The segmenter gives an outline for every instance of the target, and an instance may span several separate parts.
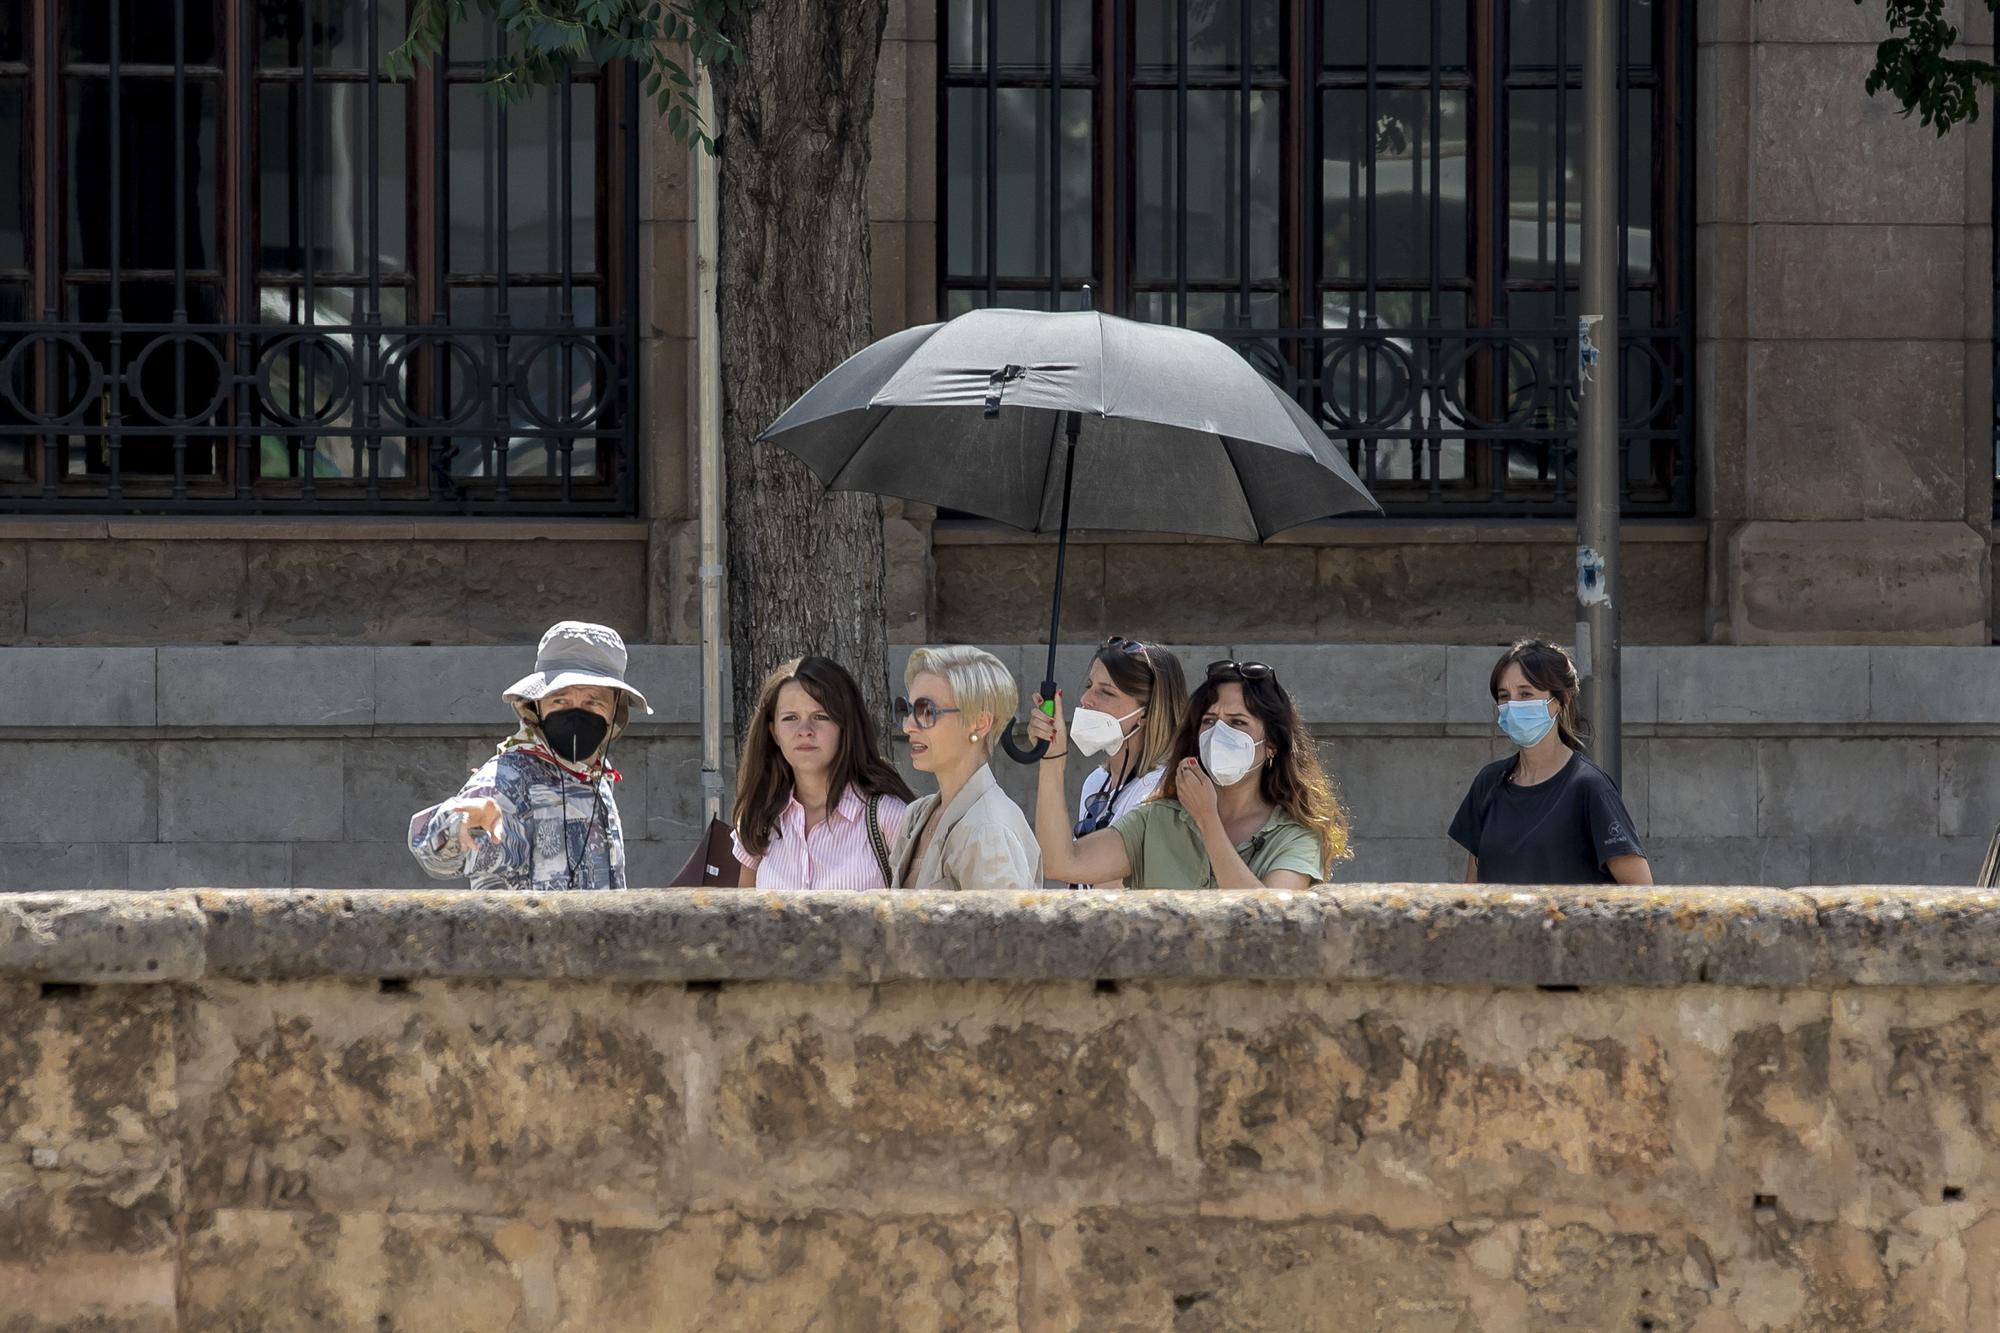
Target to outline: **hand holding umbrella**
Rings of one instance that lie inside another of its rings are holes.
[[[1055,707],[1055,666],[1070,524],[1097,530],[1173,532],[1254,542],[1310,520],[1379,507],[1322,430],[1296,402],[1221,342],[1200,332],[1124,320],[1090,311],[1049,313],[988,308],[888,336],[851,357],[807,392],[760,436],[801,457],[827,489],[872,491],[990,517],[1027,531],[1058,533],[1047,673],[1037,701],[1045,719]],[[1029,763],[1048,751],[1046,738],[1025,749],[1003,734],[1008,754]]]
[[[1060,758],[1067,755],[1069,744],[1066,720],[1062,716],[1062,692],[1057,688],[1053,698],[1046,699],[1039,693],[1033,697],[1033,708],[1028,718],[1028,730],[1034,757]],[[1003,735],[1003,744],[1008,744],[1009,752],[1014,753],[1010,737]]]

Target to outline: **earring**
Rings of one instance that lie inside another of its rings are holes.
[[[978,733],[975,732],[971,734],[970,739],[973,743],[977,743],[981,739]]]

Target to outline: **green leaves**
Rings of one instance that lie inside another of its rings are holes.
[[[715,68],[740,62],[741,54],[722,29],[725,18],[746,12],[756,0],[411,0],[406,36],[386,57],[387,73],[401,78],[437,58],[452,28],[475,9],[491,18],[507,36],[505,55],[484,60],[491,90],[503,100],[517,101],[535,88],[558,82],[564,69],[575,63],[625,59],[637,65],[644,94],[653,101],[676,139],[714,151],[715,143],[700,119],[692,70],[700,65]]]
[[[1892,36],[1878,45],[1875,64],[1864,85],[1869,96],[1885,90],[1897,98],[1905,115],[1914,113],[1941,136],[1957,124],[1979,118],[1978,95],[1982,87],[2000,84],[2000,67],[1988,61],[1953,58],[1950,53],[1961,35],[1944,17],[1944,0],[1886,0],[1886,16]],[[1989,10],[2000,10],[2000,0],[1985,0]],[[1853,0],[1857,4],[1877,4],[1885,0]]]

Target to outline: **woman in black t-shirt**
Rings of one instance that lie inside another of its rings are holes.
[[[1533,639],[1518,641],[1501,656],[1490,677],[1500,728],[1518,748],[1518,753],[1485,766],[1475,778],[1452,823],[1449,836],[1469,852],[1466,882],[1524,884],[1652,883],[1651,870],[1615,782],[1583,755],[1577,712],[1579,680],[1569,653],[1555,644]]]

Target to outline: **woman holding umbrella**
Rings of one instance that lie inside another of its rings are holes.
[[[1187,712],[1187,690],[1179,659],[1161,646],[1112,635],[1097,651],[1090,664],[1087,683],[1068,728],[1069,744],[1083,757],[1104,753],[1107,758],[1084,779],[1074,829],[1077,837],[1106,828],[1152,795],[1165,775],[1167,758]]]
[[[1044,878],[1034,834],[1019,808],[1001,789],[988,766],[996,736],[1014,714],[1019,696],[1012,673],[994,656],[973,646],[918,649],[906,666],[906,694],[894,704],[909,742],[912,767],[936,777],[939,792],[918,799],[906,812],[891,856],[892,888],[963,890],[1039,890]]]
[[[1380,508],[1315,417],[1230,347],[1204,333],[1084,311],[1042,312],[982,308],[945,323],[902,330],[859,351],[813,386],[760,435],[802,459],[828,489],[868,491],[970,512],[1028,531],[1057,534],[1044,699],[1054,695],[1067,543],[1071,529],[1164,532],[1256,542],[1313,519]],[[1035,763],[1041,752],[1001,737],[1010,756]]]
[[[1331,864],[1350,855],[1347,822],[1293,701],[1267,664],[1221,660],[1210,665],[1174,743],[1165,775],[1154,797],[1102,830],[1075,837],[1068,823],[1061,765],[1071,741],[1060,715],[1031,714],[1030,734],[1050,744],[1041,764],[1036,807],[1036,833],[1049,874],[1074,882],[1091,884],[1122,880],[1137,889],[1304,888],[1322,880]]]

